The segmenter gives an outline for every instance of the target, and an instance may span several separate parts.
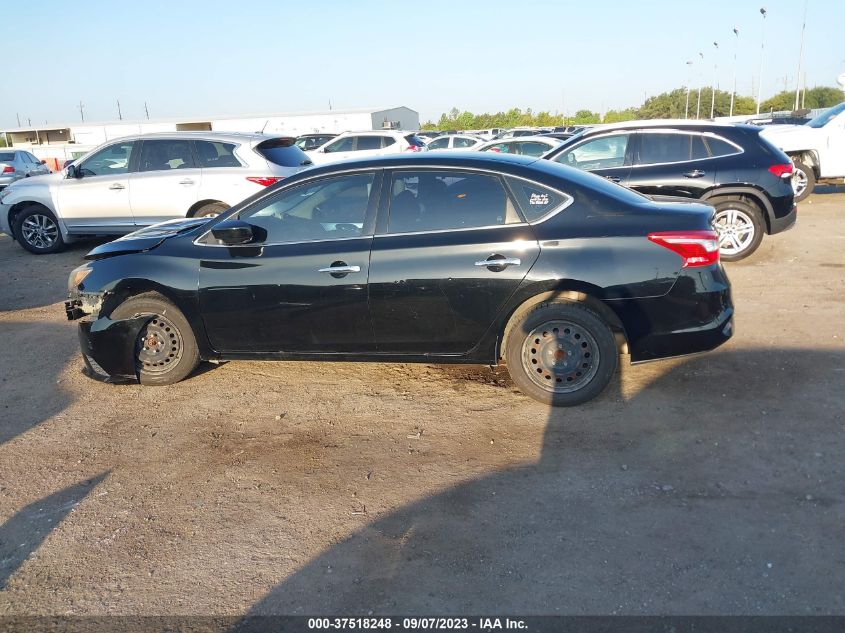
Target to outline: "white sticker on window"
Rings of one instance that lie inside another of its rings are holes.
[[[549,204],[549,195],[546,193],[532,193],[529,200],[529,205],[545,205]]]

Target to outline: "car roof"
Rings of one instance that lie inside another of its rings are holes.
[[[630,121],[608,124],[598,124],[590,126],[584,133],[595,133],[615,130],[655,128],[702,130],[710,130],[715,128],[722,129],[729,129],[737,126],[734,123],[710,121],[681,119],[651,119],[649,120],[640,120]]]
[[[383,135],[387,136],[392,135],[400,135],[402,136],[415,134],[415,132],[402,130],[363,130],[359,131],[346,131],[336,136],[361,135]]]
[[[427,167],[469,167],[495,169],[507,165],[526,166],[538,161],[538,157],[527,157],[522,155],[453,151],[455,152],[418,152],[386,155],[367,158],[346,160],[312,168],[306,171],[310,174],[326,171],[359,169],[368,167],[375,168],[406,167],[412,166]]]
[[[495,145],[505,143],[538,141],[544,143],[553,145],[562,140],[553,137],[540,135],[527,135],[516,137],[501,138],[485,142],[485,145]]]
[[[170,132],[153,132],[131,135],[110,140],[119,141],[162,138],[163,139],[194,139],[218,141],[227,141],[241,143],[248,141],[260,141],[279,138],[296,138],[290,135],[255,133],[229,132],[199,131],[172,131]]]

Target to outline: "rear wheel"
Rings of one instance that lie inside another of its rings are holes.
[[[141,385],[169,385],[183,380],[195,369],[199,362],[199,352],[192,329],[182,313],[174,305],[155,294],[145,294],[128,299],[117,307],[112,313],[111,318],[115,320],[132,318],[137,315],[149,315],[150,319],[141,330],[135,343],[134,352],[135,366]]]
[[[584,305],[576,303],[542,303],[517,318],[510,330],[505,346],[505,359],[509,373],[522,392],[539,401],[556,406],[571,406],[581,404],[599,395],[611,380],[618,364],[618,353],[611,328],[596,314]]]
[[[193,217],[214,217],[222,213],[230,207],[223,203],[210,203],[202,206],[194,213]]]
[[[17,217],[15,221],[15,234],[21,245],[27,250],[36,254],[45,254],[58,252],[65,245],[55,215],[45,207],[38,205],[34,205],[23,210]]]
[[[719,234],[720,258],[725,261],[736,261],[749,257],[759,246],[764,236],[764,223],[759,209],[755,206],[744,201],[735,199],[727,199],[715,204],[716,213],[714,220],[715,228]]]
[[[804,201],[813,191],[816,181],[815,174],[812,168],[799,161],[793,161],[794,165],[792,180],[792,185],[796,202]]]

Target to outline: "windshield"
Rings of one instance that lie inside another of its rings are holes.
[[[819,128],[824,126],[839,114],[845,111],[845,102],[831,108],[812,119],[806,125],[813,128]]]

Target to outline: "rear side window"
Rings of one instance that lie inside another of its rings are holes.
[[[288,137],[265,140],[258,144],[254,149],[266,159],[273,164],[285,167],[297,167],[311,163],[310,159],[295,143],[295,139]]]
[[[517,148],[517,152],[516,153],[528,156],[537,157],[541,156],[550,150],[549,146],[539,142],[520,142],[515,144]]]
[[[541,218],[571,199],[570,197],[539,185],[513,177],[507,177],[508,183],[515,197],[520,209],[528,222],[533,222]]]
[[[234,155],[235,145],[221,142],[205,141],[195,141],[195,148],[200,167],[206,168],[227,167],[239,167],[241,164]]]
[[[455,138],[453,142],[453,147],[458,148],[462,148],[471,147],[475,145],[475,141],[473,139],[463,138]]]
[[[353,150],[354,137],[348,136],[335,141],[324,148],[324,152],[328,153],[335,152],[344,152]]]
[[[168,171],[176,169],[195,168],[194,160],[190,148],[190,143],[186,140],[145,140],[142,144],[138,168],[139,172],[158,171]]]
[[[386,137],[382,137],[382,143],[381,145],[384,149],[384,147],[388,147],[396,143],[396,140],[392,137],[384,136]]]
[[[423,148],[425,144],[422,139],[413,134],[404,136],[405,140],[411,146]]]
[[[427,171],[395,173],[392,178],[389,226],[389,233],[395,233],[493,226],[522,222],[500,179],[496,176],[458,171],[433,170]]]
[[[640,135],[640,142],[639,157],[636,162],[643,165],[680,162],[692,160],[692,142],[693,136],[688,134],[658,133],[645,133]]]
[[[739,153],[739,151],[736,147],[724,140],[714,137],[707,137],[706,142],[709,147],[711,155],[715,157],[725,156]]]
[[[0,161],[9,162],[13,162],[15,159],[15,153],[13,152],[4,152],[0,153]]]
[[[428,146],[429,150],[437,149],[441,149],[448,148],[449,142],[449,138],[438,138],[438,139],[431,141]]]
[[[356,151],[375,150],[382,148],[382,137],[378,136],[359,136],[357,139]]]
[[[564,151],[553,159],[557,162],[586,170],[591,170],[615,168],[624,166],[629,137],[628,133],[604,136],[587,140],[580,144]]]

